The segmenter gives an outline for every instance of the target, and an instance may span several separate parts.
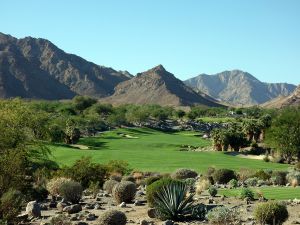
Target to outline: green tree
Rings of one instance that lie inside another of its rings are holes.
[[[271,126],[268,130],[267,128],[266,137],[266,143],[270,146],[279,151],[285,160],[290,163],[295,155],[300,161],[300,108],[288,108],[281,111],[278,116],[273,119]]]

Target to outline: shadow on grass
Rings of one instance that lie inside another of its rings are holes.
[[[66,144],[62,143],[52,143],[49,145],[56,147],[61,147],[75,149],[80,149],[77,147]]]
[[[80,140],[79,144],[85,145],[94,149],[98,149],[107,148],[107,142],[99,141],[100,140],[96,138],[92,139],[94,138],[90,138],[86,139]],[[116,137],[115,139],[117,139]]]
[[[144,130],[141,130],[141,128],[127,128],[123,129],[129,132],[148,135],[151,134],[155,133],[150,131],[152,129],[147,128],[142,128]],[[147,131],[145,130],[147,129]]]

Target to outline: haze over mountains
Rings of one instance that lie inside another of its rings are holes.
[[[261,82],[250,74],[239,70],[227,71],[214,75],[202,74],[183,82],[178,79],[161,65],[155,67],[145,72],[133,76],[127,71],[117,71],[111,68],[97,65],[78,56],[66,53],[49,41],[44,39],[28,37],[19,39],[0,33],[0,98],[7,98],[16,97],[53,100],[64,99],[70,99],[77,95],[84,95],[93,97],[116,104],[132,103],[137,104],[154,104],[178,106],[204,105],[209,106],[221,106],[216,99],[234,105],[253,105],[263,103],[280,96],[287,96],[293,92],[296,86],[291,84],[270,84]]]
[[[295,90],[296,86],[292,84],[282,83],[265,83],[260,81],[250,74],[239,70],[234,70],[230,71],[226,71],[213,75],[201,74],[193,78],[186,80],[184,83],[196,89],[198,89],[210,96],[221,101],[226,102],[233,105],[254,105],[261,104],[275,98],[279,96],[287,96]]]

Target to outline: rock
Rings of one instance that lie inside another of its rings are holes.
[[[300,220],[295,220],[290,223],[292,224],[300,224]]]
[[[174,225],[174,222],[170,220],[167,220],[163,222],[162,225]]]
[[[145,195],[144,191],[138,191],[136,194],[136,196],[144,196]]]
[[[246,204],[248,205],[251,204],[251,199],[248,197],[244,198],[245,205]]]
[[[139,224],[142,225],[149,225],[148,221],[145,220],[141,220]]]
[[[67,212],[69,214],[77,213],[81,211],[82,209],[81,205],[79,204],[73,204],[75,205],[66,206],[63,210],[63,212]]]
[[[142,206],[143,205],[142,202],[141,202],[138,200],[137,199],[134,203],[134,206]]]
[[[78,220],[78,216],[76,215],[72,216],[71,216],[70,220],[73,221],[77,221]]]
[[[48,210],[48,205],[44,203],[45,204],[40,204],[40,209],[43,210]]]
[[[68,206],[68,204],[63,202],[61,202],[57,203],[57,206],[56,206],[58,210],[58,211],[63,212],[63,209]]]
[[[19,220],[23,221],[28,219],[28,214],[27,213],[23,213],[17,216],[18,221]]]
[[[94,205],[92,204],[86,204],[84,207],[84,209],[94,209]]]
[[[29,217],[35,217],[33,218],[40,217],[41,217],[41,209],[39,204],[36,201],[32,201],[28,203],[26,207],[26,213],[27,213]]]
[[[57,206],[57,202],[55,201],[51,201],[49,205],[49,208],[56,208]]]
[[[86,220],[88,221],[92,221],[96,219],[96,218],[95,214],[89,213],[87,216]]]
[[[81,221],[74,223],[74,225],[88,225],[88,223]]]
[[[94,205],[94,209],[101,209],[101,205],[97,203]]]
[[[48,222],[42,221],[41,220],[40,225],[50,225],[50,223]]]
[[[213,198],[209,198],[208,200],[208,204],[214,204],[214,202]]]
[[[122,202],[119,206],[119,207],[124,208],[126,207],[126,203],[124,202]]]
[[[149,218],[156,218],[156,212],[155,208],[151,208],[147,210],[147,215],[148,213]]]

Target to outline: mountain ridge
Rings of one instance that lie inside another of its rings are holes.
[[[201,74],[197,76],[184,81],[188,85],[194,88],[201,90],[206,94],[216,99],[235,105],[254,105],[261,104],[279,96],[280,95],[288,96],[296,87],[295,85],[284,83],[267,83],[259,81],[258,79],[249,73],[239,70],[233,70],[231,71],[225,71],[212,75],[205,74]]]

